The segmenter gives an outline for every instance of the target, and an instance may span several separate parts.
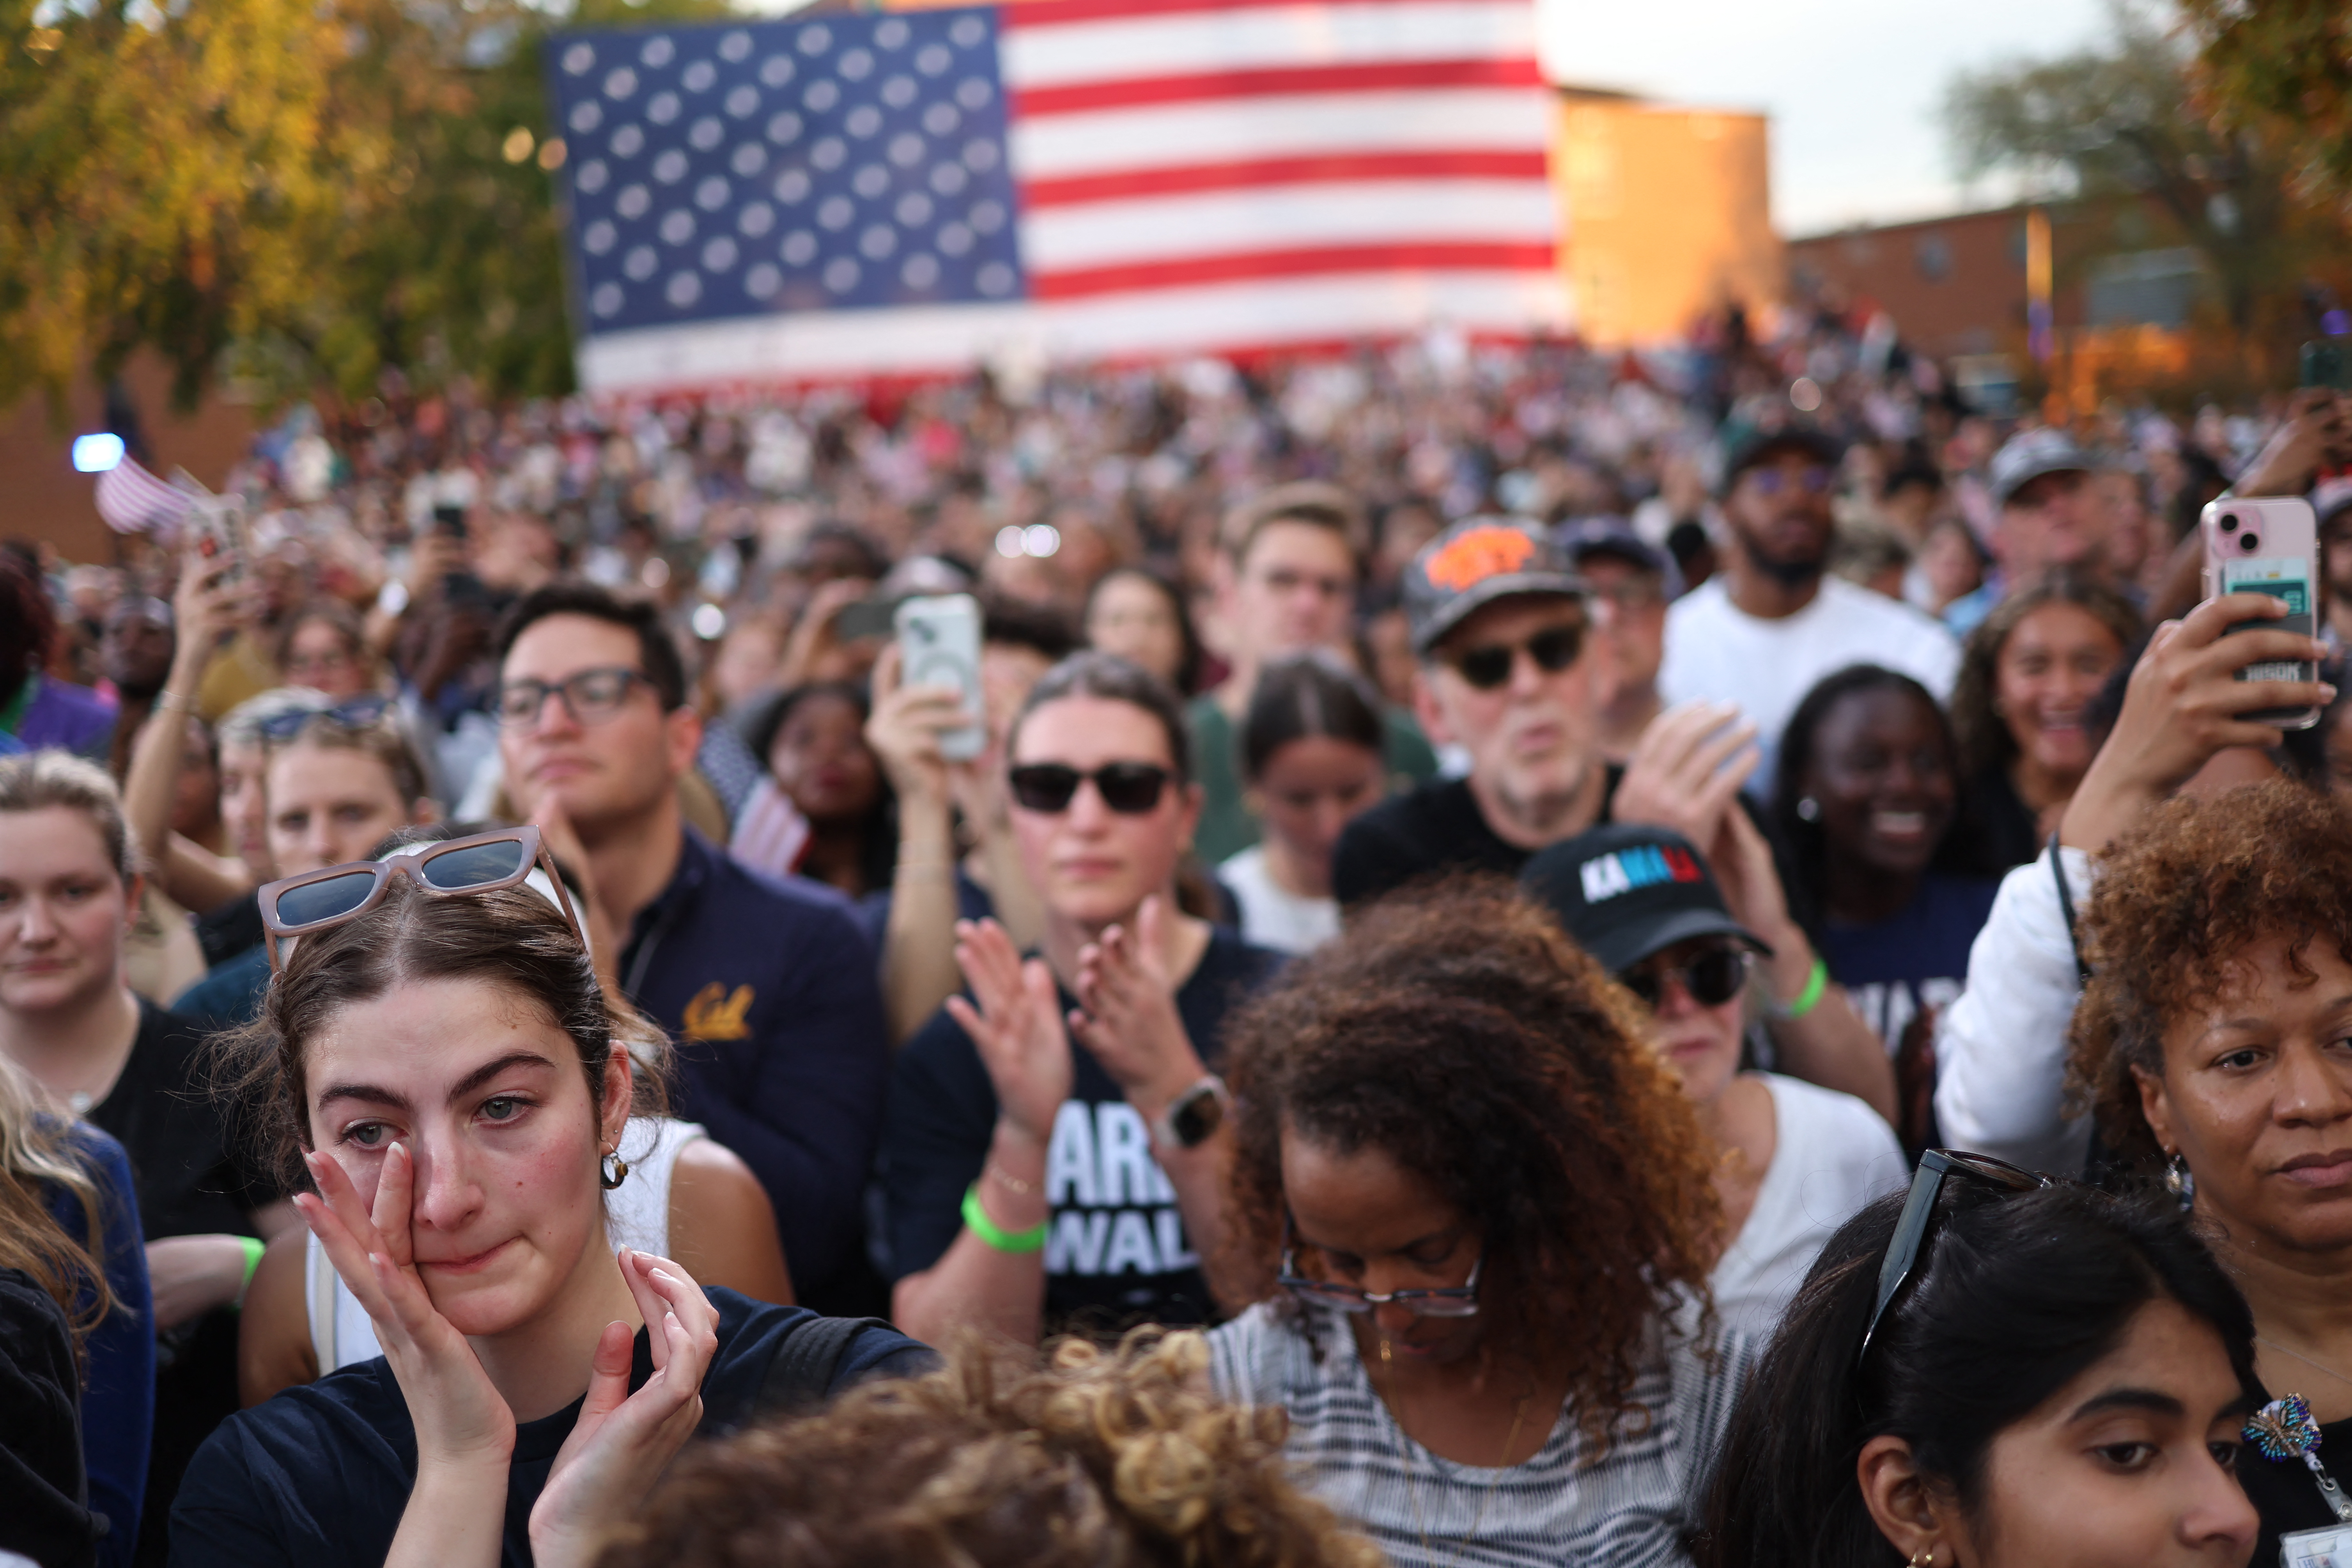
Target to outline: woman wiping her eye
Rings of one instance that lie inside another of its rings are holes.
[[[571,915],[520,882],[541,854],[535,828],[439,844],[385,863],[357,862],[273,884],[260,895],[278,964],[259,1021],[238,1039],[239,1064],[282,1148],[315,1185],[296,1201],[343,1280],[364,1305],[385,1355],[282,1394],[227,1422],[194,1461],[173,1515],[174,1563],[582,1563],[691,1435],[735,1426],[754,1414],[780,1348],[823,1321],[698,1284],[674,1262],[608,1245],[603,1191],[627,1180],[614,1154],[635,1092],[619,1037],[648,1025],[607,1002]],[[881,1328],[851,1331],[806,1394],[929,1360],[914,1342]]]

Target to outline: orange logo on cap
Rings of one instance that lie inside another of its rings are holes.
[[[1472,529],[1436,551],[1427,563],[1426,576],[1436,586],[1459,593],[1492,576],[1517,572],[1525,567],[1536,552],[1537,543],[1528,534],[1508,527],[1488,526]]]

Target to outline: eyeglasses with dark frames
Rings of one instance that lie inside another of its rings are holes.
[[[1157,808],[1166,786],[1174,779],[1171,771],[1159,764],[1119,760],[1087,772],[1063,763],[1043,763],[1016,765],[1008,771],[1008,782],[1014,801],[1024,809],[1050,816],[1068,809],[1080,784],[1091,781],[1108,809],[1124,815],[1146,815]]]
[[[1924,1150],[1880,1271],[1874,1310],[1855,1359],[1857,1366],[1866,1358],[1873,1340],[1893,1303],[1916,1268],[1945,1181],[1954,1173],[2015,1194],[2055,1184],[2052,1178],[1986,1155],[1945,1149]]]
[[[279,940],[319,932],[352,921],[382,903],[394,877],[406,877],[425,894],[435,897],[477,896],[524,884],[534,868],[544,868],[555,889],[558,904],[584,951],[587,945],[579,915],[536,826],[527,824],[401,851],[383,860],[353,861],[274,881],[262,887],[257,895],[273,973],[282,967]]]
[[[1475,1317],[1480,1310],[1477,1294],[1479,1278],[1483,1268],[1483,1253],[1473,1264],[1464,1285],[1457,1287],[1374,1292],[1299,1275],[1293,1257],[1296,1240],[1293,1226],[1286,1215],[1284,1241],[1276,1283],[1300,1300],[1359,1316],[1383,1305],[1397,1305],[1419,1316],[1455,1319]]]
[[[523,678],[503,683],[497,698],[499,722],[509,729],[522,729],[536,725],[551,695],[556,696],[573,722],[584,725],[603,724],[619,714],[638,685],[652,686],[643,672],[624,667],[602,667],[581,671],[555,683]]]
[[[1675,979],[1699,1007],[1718,1006],[1738,995],[1748,981],[1752,955],[1740,947],[1722,946],[1706,949],[1676,964],[1663,964],[1652,960],[1634,966],[1618,976],[1620,982],[1654,1011],[1664,1001],[1665,981]]]
[[[1520,642],[1479,646],[1461,650],[1446,659],[1467,684],[1481,691],[1497,689],[1509,680],[1518,655],[1524,651],[1541,673],[1557,674],[1572,668],[1580,655],[1586,629],[1580,625],[1556,626],[1537,632]]]

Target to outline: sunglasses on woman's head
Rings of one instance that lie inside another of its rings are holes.
[[[2052,1178],[1989,1156],[1953,1150],[1929,1149],[1923,1151],[1880,1272],[1873,1313],[1857,1353],[1856,1365],[1865,1359],[1875,1333],[1893,1302],[1916,1268],[1946,1178],[1957,1173],[2012,1194],[2055,1184]]]
[[[1080,784],[1091,781],[1107,808],[1116,813],[1144,816],[1154,810],[1173,776],[1170,770],[1158,764],[1137,762],[1112,762],[1087,773],[1062,763],[1043,763],[1016,765],[1009,770],[1008,778],[1013,800],[1025,810],[1055,815],[1067,809]]]
[[[379,722],[390,708],[389,700],[380,695],[365,694],[328,706],[297,708],[262,719],[258,725],[261,735],[272,742],[281,742],[294,739],[312,722],[323,721],[344,730],[365,730]]]
[[[1573,667],[1580,654],[1585,629],[1580,626],[1559,626],[1538,632],[1521,642],[1477,646],[1450,656],[1448,661],[1465,682],[1480,691],[1498,689],[1509,680],[1517,656],[1523,649],[1542,673],[1557,674]]]
[[[268,883],[257,895],[273,973],[282,967],[278,940],[318,932],[350,921],[382,903],[394,876],[405,876],[427,895],[438,897],[475,896],[525,884],[534,868],[544,868],[557,891],[557,900],[576,939],[587,947],[579,918],[536,826],[524,825],[404,850],[383,860],[352,861]]]
[[[1694,1002],[1703,1007],[1717,1006],[1736,997],[1747,983],[1750,956],[1745,950],[1727,946],[1707,949],[1675,965],[1647,961],[1619,975],[1620,982],[1654,1011],[1663,1002],[1666,979],[1676,979]]]

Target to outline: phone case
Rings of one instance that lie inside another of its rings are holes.
[[[899,605],[894,617],[901,656],[901,681],[908,685],[953,685],[963,691],[967,709],[976,714],[983,711],[980,668],[982,621],[977,601],[966,595],[909,598]],[[940,753],[950,761],[969,761],[978,756],[986,745],[986,729],[977,721],[940,734]]]
[[[2205,552],[2205,584],[2207,598],[2241,591],[2267,593],[2286,602],[2289,613],[2282,619],[2242,622],[2229,629],[2232,632],[2268,627],[2315,635],[2320,577],[2315,515],[2309,503],[2298,498],[2224,499],[2208,505],[2200,518]],[[2246,667],[2236,677],[2242,680],[2315,680],[2318,669],[2311,661],[2267,661]],[[2319,721],[2318,709],[2255,710],[2243,716],[2286,729],[2306,729]]]

